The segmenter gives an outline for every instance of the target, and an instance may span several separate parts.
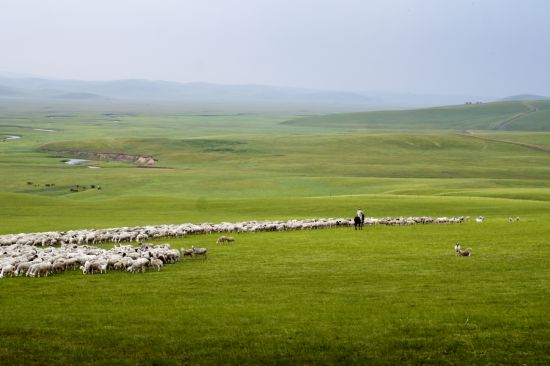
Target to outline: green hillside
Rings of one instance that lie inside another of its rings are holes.
[[[348,129],[384,129],[393,130],[397,129],[408,130],[426,129],[447,130],[506,130],[529,131],[550,131],[550,101],[538,101],[526,102],[512,101],[505,102],[465,105],[401,111],[386,111],[336,114],[298,118],[284,122],[284,124],[299,126]]]

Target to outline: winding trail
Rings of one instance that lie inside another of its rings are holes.
[[[528,148],[532,149],[546,152],[550,152],[550,146],[542,145],[532,144],[516,141],[505,140],[477,135],[472,130],[468,130],[463,133],[461,133],[458,135],[468,137],[475,138],[487,141],[502,143],[510,144]]]
[[[500,122],[494,129],[497,130],[504,130],[514,121],[521,117],[531,113],[535,113],[539,111],[540,109],[536,105],[527,102],[523,104],[529,109],[529,110],[525,112],[518,113],[511,116]]]
[[[528,148],[540,151],[550,152],[550,146],[534,144],[517,141],[513,141],[500,139],[492,137],[482,136],[478,134],[471,130],[467,130],[463,133],[459,133],[460,136],[464,136],[472,138],[475,138],[487,141],[510,144]],[[540,111],[540,108],[534,104],[529,102],[522,103],[528,108],[528,111],[523,112],[515,114],[507,118],[499,123],[493,130],[505,130],[511,123],[519,118],[527,115],[532,113],[536,113]]]

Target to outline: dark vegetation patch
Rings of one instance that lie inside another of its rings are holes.
[[[38,150],[43,151],[74,155],[82,157],[131,162],[137,161],[140,157],[157,159],[151,155],[161,154],[165,152],[179,152],[183,151],[225,153],[236,153],[240,154],[258,152],[248,148],[248,142],[236,140],[214,139],[185,139],[151,138],[134,139],[128,138],[122,138],[120,139],[111,139],[76,141],[64,141],[51,143],[41,146]]]
[[[0,125],[0,128],[18,128],[27,129],[31,129],[32,127],[23,126],[17,125]]]
[[[180,146],[203,152],[231,153],[244,153],[253,152],[252,150],[243,148],[247,143],[242,141],[234,140],[206,139],[193,139],[189,140],[181,140],[179,143]]]
[[[138,115],[139,114],[133,113],[127,112],[129,113],[103,113],[104,116],[113,117],[123,117],[125,116],[130,117],[134,117]]]
[[[26,181],[24,186],[26,187],[17,191],[18,193],[22,193],[43,194],[48,195],[55,194],[60,195],[72,193],[76,193],[85,191],[90,190],[102,190],[102,186],[96,183],[88,184],[59,185],[54,183],[41,183],[33,181]]]

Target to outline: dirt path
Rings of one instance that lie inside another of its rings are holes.
[[[539,111],[539,107],[533,104],[529,103],[524,103],[529,109],[528,111],[516,114],[500,122],[494,129],[499,130],[504,130],[515,120],[530,113],[535,113]]]
[[[475,138],[487,141],[511,144],[524,147],[541,151],[550,152],[550,146],[533,144],[525,143],[516,141],[504,140],[493,138],[477,135],[472,131],[468,130],[463,133],[458,135]]]

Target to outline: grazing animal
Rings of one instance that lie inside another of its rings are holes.
[[[181,248],[180,250],[183,257],[193,257],[194,253],[193,249],[192,248],[190,249]]]
[[[225,236],[221,236],[217,239],[216,243],[219,245],[224,243],[228,243],[233,242],[236,240],[232,237]]]
[[[5,277],[8,275],[13,276],[15,271],[16,271],[16,267],[12,265],[5,265],[0,273],[0,278]]]
[[[205,248],[196,248],[193,244],[191,249],[192,249],[195,256],[203,256],[206,260],[207,256],[207,249]]]
[[[477,223],[482,223],[484,222],[484,218],[483,216],[479,216],[475,219]]]
[[[150,266],[152,267],[156,267],[158,272],[159,271],[160,271],[163,266],[163,261],[159,259],[151,259],[150,262]]]
[[[458,256],[471,256],[472,254],[472,250],[471,248],[467,248],[464,250],[461,249],[461,247],[460,243],[456,243],[455,246],[455,254]]]
[[[362,230],[363,226],[363,224],[362,220],[359,216],[355,216],[354,219],[354,226],[355,230]]]

